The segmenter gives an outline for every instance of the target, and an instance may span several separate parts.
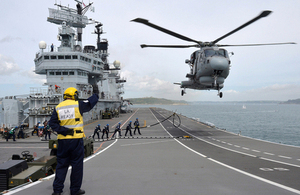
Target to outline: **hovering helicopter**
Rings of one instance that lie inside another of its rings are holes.
[[[260,19],[269,15],[273,11],[266,10],[256,17],[235,29],[219,38],[215,40],[210,42],[206,42],[198,41],[174,32],[151,23],[147,20],[142,18],[137,18],[131,21],[144,24],[158,30],[175,37],[187,41],[197,43],[192,45],[150,45],[142,44],[141,48],[149,47],[172,48],[184,48],[195,47],[200,49],[192,53],[189,60],[186,60],[186,62],[190,67],[190,72],[185,76],[189,79],[180,83],[173,83],[179,85],[183,89],[181,92],[182,97],[186,92],[187,88],[191,89],[200,90],[208,90],[212,89],[218,91],[218,96],[222,99],[223,93],[219,91],[224,87],[224,80],[228,77],[231,64],[230,60],[229,55],[234,53],[229,53],[224,49],[219,47],[240,46],[252,46],[273,45],[292,44],[296,44],[293,42],[277,43],[255,44],[228,45],[220,44],[216,44],[221,40],[227,37],[249,25]]]

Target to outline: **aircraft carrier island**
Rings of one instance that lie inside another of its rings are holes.
[[[94,154],[86,158],[84,162],[84,176],[82,188],[89,194],[213,194],[228,194],[232,195],[249,194],[300,194],[300,148],[252,139],[218,129],[180,115],[175,115],[170,111],[159,108],[135,108],[132,113],[121,114],[119,118],[96,121],[84,127],[87,135],[91,135],[95,126],[99,123],[110,125],[110,138],[114,130],[114,126],[120,122],[122,126],[121,136],[117,136],[115,139],[95,140],[94,145]],[[52,194],[54,174],[41,180],[10,190],[7,194],[25,195],[34,194]],[[140,121],[141,135],[137,134],[132,136],[128,135],[124,138],[125,128],[129,121],[135,121],[137,117]],[[15,151],[14,147],[19,146],[26,150],[25,140],[17,144],[10,141],[6,151]],[[69,171],[65,183],[64,194],[69,194]],[[51,151],[48,149],[42,149],[45,153]],[[40,148],[42,144],[37,144]]]

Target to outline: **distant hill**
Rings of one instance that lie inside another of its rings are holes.
[[[162,98],[146,97],[144,98],[133,98],[127,99],[133,104],[152,104],[156,105],[154,104],[165,105],[187,105],[188,103],[188,102],[181,100],[183,101],[171,100],[170,100]]]
[[[300,104],[300,99],[296,99],[294,100],[289,100],[285,102],[281,102],[281,104]]]

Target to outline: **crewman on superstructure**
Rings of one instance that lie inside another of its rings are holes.
[[[81,189],[82,182],[83,176],[83,168],[84,148],[83,137],[85,137],[83,126],[83,119],[82,114],[91,110],[97,103],[99,98],[98,93],[99,93],[98,88],[94,88],[94,94],[85,101],[78,101],[78,92],[76,88],[70,87],[65,90],[64,95],[64,101],[57,105],[52,114],[49,124],[53,130],[58,133],[57,140],[58,138],[57,161],[56,172],[55,179],[53,183],[53,191],[52,195],[61,195],[63,191],[65,178],[70,164],[72,167],[72,171],[70,179],[71,180],[70,189],[71,195],[85,194],[85,191]]]

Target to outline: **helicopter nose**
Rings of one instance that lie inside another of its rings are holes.
[[[227,59],[222,57],[214,57],[210,59],[210,63],[211,67],[215,70],[224,70],[228,68],[229,67],[229,63]]]

